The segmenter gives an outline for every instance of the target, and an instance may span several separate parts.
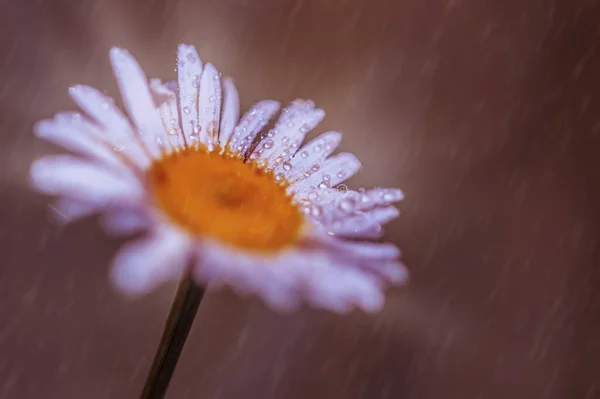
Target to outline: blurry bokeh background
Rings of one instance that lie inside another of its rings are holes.
[[[180,41],[196,45],[202,58],[236,79],[244,109],[259,99],[271,98],[286,102],[297,97],[311,98],[329,113],[317,132],[338,128],[345,134],[341,149],[355,152],[365,164],[362,172],[349,183],[353,186],[400,186],[407,192],[400,218],[389,226],[386,238],[400,244],[413,277],[409,287],[389,292],[386,309],[375,317],[357,313],[343,317],[306,309],[294,315],[275,314],[257,301],[242,300],[230,293],[209,294],[200,311],[169,392],[168,398],[319,399],[600,398],[600,157],[600,6],[597,1],[481,0],[80,0],[0,1],[0,399],[136,398],[139,394],[175,290],[172,286],[136,301],[127,301],[108,286],[107,266],[120,243],[105,236],[92,220],[61,229],[46,210],[46,199],[31,193],[26,176],[32,159],[55,149],[33,138],[31,127],[37,120],[72,107],[66,88],[75,83],[90,84],[117,95],[106,52],[115,44],[130,49],[151,76],[173,79],[176,47]]]

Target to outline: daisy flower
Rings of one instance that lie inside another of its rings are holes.
[[[53,119],[42,121],[35,126],[36,135],[69,151],[71,155],[46,156],[33,162],[30,173],[34,187],[41,192],[56,197],[58,207],[71,221],[99,213],[104,227],[112,234],[127,235],[146,233],[126,245],[116,254],[110,275],[117,288],[129,295],[142,295],[167,281],[179,279],[188,272],[198,284],[213,287],[229,286],[240,294],[255,294],[276,310],[294,310],[304,303],[343,314],[357,306],[367,312],[379,311],[384,302],[384,288],[407,281],[406,269],[398,260],[400,252],[393,244],[368,241],[380,235],[383,225],[400,214],[391,204],[403,198],[401,190],[384,188],[354,191],[341,184],[360,169],[360,161],[351,153],[332,154],[342,138],[339,132],[329,131],[302,145],[307,133],[315,128],[326,114],[310,101],[296,100],[283,109],[271,130],[263,131],[279,109],[279,103],[271,100],[260,101],[239,117],[239,97],[233,82],[222,77],[212,64],[203,64],[193,46],[179,45],[176,83],[147,78],[138,63],[125,49],[112,48],[110,58],[127,114],[123,113],[113,100],[92,87],[80,85],[70,88],[70,94],[83,113],[58,113]]]

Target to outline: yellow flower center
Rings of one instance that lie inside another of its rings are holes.
[[[257,251],[274,251],[294,243],[300,234],[303,222],[303,216],[286,191],[288,183],[277,182],[273,174],[252,162],[245,163],[231,153],[219,154],[219,148],[210,153],[199,147],[187,149],[169,154],[153,162],[148,172],[148,184],[162,210],[175,222],[195,235],[214,238],[231,245]]]

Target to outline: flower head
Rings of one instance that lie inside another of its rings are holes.
[[[111,277],[118,288],[131,295],[143,294],[168,280],[178,279],[190,268],[197,282],[215,287],[226,285],[241,293],[257,294],[274,309],[293,310],[304,302],[340,313],[357,306],[367,311],[378,311],[384,302],[383,289],[390,283],[403,283],[408,275],[398,259],[399,251],[393,244],[359,241],[376,237],[384,224],[399,215],[392,203],[403,198],[399,189],[348,190],[342,183],[358,171],[361,163],[350,152],[331,155],[342,138],[339,132],[326,132],[302,146],[305,137],[326,115],[310,101],[296,100],[283,109],[272,130],[262,132],[279,108],[279,103],[269,100],[258,102],[239,119],[239,97],[232,80],[223,79],[212,64],[203,65],[194,47],[180,44],[178,58],[178,81],[164,83],[157,79],[148,80],[136,60],[124,49],[111,49],[110,58],[120,89],[127,115],[97,89],[75,85],[69,92],[84,113],[59,113],[53,119],[40,122],[35,129],[37,135],[68,150],[75,155],[46,156],[34,162],[30,171],[35,188],[57,198],[59,208],[73,220],[97,213],[102,214],[104,227],[113,234],[147,233],[142,238],[125,245],[115,257]]]

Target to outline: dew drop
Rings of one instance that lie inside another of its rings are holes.
[[[197,89],[198,88],[200,87],[200,76],[196,75],[193,80],[192,82],[192,86]]]
[[[275,180],[278,181],[283,181],[284,177],[284,175],[282,174],[279,174],[275,175]]]
[[[274,145],[274,141],[270,139],[269,139],[267,140],[266,140],[263,146],[265,149],[269,149],[273,147]]]
[[[343,171],[341,171],[336,174],[337,178],[342,179],[345,177],[346,177],[346,173]]]
[[[292,165],[288,162],[285,162],[283,165],[283,169],[286,171],[290,171],[292,169]]]
[[[281,141],[282,143],[286,143],[289,142],[289,137],[285,136],[283,137],[282,137]]]
[[[336,190],[341,193],[346,193],[348,190],[348,188],[345,184],[341,184],[336,187]]]
[[[318,199],[319,196],[317,192],[313,191],[311,191],[308,195],[308,199],[310,200],[314,200]]]
[[[306,133],[310,131],[310,126],[307,124],[305,124],[301,126],[299,130],[302,133]]]
[[[320,165],[316,164],[315,164],[311,167],[311,171],[315,172],[319,170],[320,169]]]
[[[119,153],[121,152],[126,148],[122,145],[118,146],[117,146],[113,148],[113,151]]]
[[[320,145],[316,145],[314,149],[314,150],[316,153],[320,153],[322,150],[322,146]]]
[[[183,108],[183,112],[186,114],[189,114],[191,111],[190,107],[186,106]]]
[[[327,181],[323,181],[317,186],[321,189],[331,188],[330,187],[330,183]]]
[[[366,194],[362,194],[360,197],[361,202],[363,203],[367,203],[371,201],[370,197]]]
[[[331,180],[331,176],[327,174],[323,175],[323,180],[325,181],[329,181]]]
[[[302,151],[300,154],[301,157],[303,158],[307,158],[309,155],[307,151]]]
[[[168,133],[168,135],[172,136],[176,136],[178,134],[177,129],[173,128],[170,128],[167,133]]]

